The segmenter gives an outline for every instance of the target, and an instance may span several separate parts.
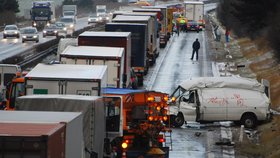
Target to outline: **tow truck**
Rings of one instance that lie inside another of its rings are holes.
[[[103,90],[103,94],[108,103],[109,97],[120,97],[122,101],[119,103],[115,102],[110,106],[106,106],[107,115],[106,126],[106,131],[119,131],[118,134],[120,135],[109,135],[110,142],[112,148],[116,154],[118,158],[134,158],[143,157],[147,158],[153,155],[160,155],[165,157],[163,158],[169,158],[169,148],[165,142],[165,134],[167,127],[163,122],[167,120],[167,108],[168,94],[154,91],[140,90],[125,89],[115,88],[106,88]],[[119,123],[116,123],[116,120],[119,120]],[[120,124],[120,127],[116,126]],[[115,115],[113,115],[115,111]]]

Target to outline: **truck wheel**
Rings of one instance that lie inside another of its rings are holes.
[[[256,126],[257,122],[257,120],[255,116],[253,115],[255,114],[244,114],[241,119],[241,124],[244,125],[245,128],[254,128]]]
[[[174,118],[174,123],[172,124],[176,127],[181,127],[185,122],[183,115],[180,113]]]

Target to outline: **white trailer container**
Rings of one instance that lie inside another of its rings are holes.
[[[70,17],[74,18],[76,24],[77,18],[77,5],[63,5],[62,8],[62,13],[63,17]]]
[[[96,5],[96,15],[98,16],[102,16],[107,14],[106,5]]]
[[[89,150],[96,152],[98,154],[98,158],[103,158],[103,152],[105,133],[106,135],[105,128],[105,106],[102,97],[92,96],[67,95],[66,95],[32,95],[28,96],[24,96],[17,98],[16,103],[16,110],[33,111],[53,111],[76,112],[82,112],[83,122],[83,129],[84,141],[85,147]],[[86,152],[86,157],[89,158],[90,154]]]
[[[184,15],[188,20],[189,21],[196,21],[200,24],[198,25],[204,25],[204,2],[198,1],[186,1],[184,2],[185,10]]]
[[[79,112],[43,112],[35,111],[37,112],[27,111],[0,111],[0,122],[3,123],[41,123],[39,124],[46,123],[62,123],[62,122],[66,123],[66,134],[65,157],[70,158],[77,158],[84,157],[84,152],[83,125],[83,121],[82,114]]]
[[[124,52],[124,48],[114,47],[109,47],[87,46],[68,46],[60,55],[60,59],[61,63],[66,64],[70,64],[91,65],[107,65],[108,72],[107,81],[107,87],[118,88],[123,88],[123,84],[125,84],[123,78],[125,74],[124,70],[125,70]]]
[[[107,66],[101,65],[81,65],[59,64],[55,64],[49,65],[43,64],[39,64],[33,68],[25,77],[26,95],[39,94],[72,94],[77,95],[98,96],[102,96],[102,88],[106,87],[107,79]]]
[[[170,96],[177,100],[171,103],[170,109],[171,121],[175,126],[179,126],[183,125],[185,121],[210,122],[219,121],[234,121],[245,125],[245,127],[250,128],[255,127],[259,121],[265,121],[270,119],[271,115],[270,110],[270,106],[269,89],[267,85],[260,83],[256,80],[239,77],[203,77],[199,78],[195,78],[182,82]]]
[[[59,57],[62,52],[67,48],[67,46],[71,45],[72,46],[78,46],[78,39],[76,38],[61,38],[59,41],[57,51],[56,55],[57,53],[57,60],[59,60]]]
[[[112,21],[112,22],[117,23],[135,23],[146,24],[148,29],[147,43],[148,51],[148,58],[151,65],[155,63],[157,54],[157,52],[154,52],[154,44],[152,43],[156,43],[156,41],[154,37],[154,24],[155,24],[151,16],[144,16],[138,15],[140,16],[124,15],[117,15]]]
[[[135,75],[132,71],[133,71],[131,65],[131,33],[129,32],[110,32],[108,31],[104,32],[86,31],[79,35],[78,40],[78,45],[81,46],[92,46],[113,47],[119,47],[124,48],[125,53],[124,54],[125,66],[124,70],[125,76],[123,76],[123,83],[124,83],[123,87],[134,87],[131,85],[137,85],[137,81],[135,81],[136,76]]]

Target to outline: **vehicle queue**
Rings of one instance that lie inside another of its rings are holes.
[[[165,124],[161,124],[167,121],[167,109],[168,95],[163,93],[143,90],[133,90],[131,89],[143,86],[143,76],[147,74],[151,65],[156,63],[156,58],[159,54],[159,47],[163,48],[172,34],[173,25],[181,25],[181,31],[186,30],[193,30],[198,31],[203,30],[203,24],[196,23],[194,29],[190,25],[191,21],[188,17],[184,17],[184,23],[173,17],[174,13],[179,11],[171,7],[156,7],[141,8],[145,13],[150,12],[156,13],[157,20],[151,21],[155,16],[151,14],[138,15],[134,12],[141,12],[138,7],[121,15],[117,15],[111,22],[105,24],[105,32],[93,32],[89,31],[79,35],[77,46],[68,46],[60,55],[61,64],[57,65],[49,65],[39,64],[25,76],[20,76],[22,80],[13,80],[11,85],[7,89],[7,110],[17,110],[16,97],[21,98],[16,91],[19,84],[21,84],[26,96],[40,94],[43,98],[34,104],[42,104],[41,100],[51,100],[43,95],[50,94],[63,94],[68,100],[69,98],[91,100],[89,99],[70,96],[67,98],[67,95],[77,95],[96,96],[102,98],[104,94],[124,97],[121,102],[113,99],[106,103],[105,109],[99,111],[107,117],[103,125],[106,126],[106,130],[113,129],[118,131],[120,135],[112,139],[109,138],[104,140],[104,153],[95,146],[93,137],[97,137],[90,134],[85,138],[80,137],[77,139],[92,139],[88,145],[85,151],[80,153],[79,157],[104,157],[104,155],[114,155],[117,157],[151,157],[157,155],[164,155],[164,157],[168,157],[169,146],[163,146],[164,136],[160,134],[161,130],[165,130]],[[65,150],[57,151],[71,155],[70,146],[68,143]],[[68,122],[66,125],[66,135],[67,139],[71,139],[69,135],[72,131],[68,128]],[[79,76],[85,75],[82,79],[72,74],[74,69]],[[118,44],[120,37],[125,39],[126,43]],[[106,44],[105,38],[110,38],[110,44]],[[75,117],[71,117],[70,122],[81,114],[75,114]],[[175,125],[179,127],[184,119],[180,118],[182,120]],[[91,122],[94,127],[100,124]],[[28,104],[32,104],[27,102],[24,106],[28,109]],[[81,126],[76,126],[79,130],[81,135]],[[180,18],[185,15],[183,9]],[[109,50],[108,46],[116,48]],[[115,42],[112,38],[118,38]],[[79,55],[78,51],[84,52]],[[19,147],[22,152],[24,148]],[[101,53],[107,56],[100,56]],[[122,126],[123,123],[128,126]],[[148,130],[139,130],[144,128]],[[50,151],[56,149],[47,149]],[[134,19],[130,21],[126,19]],[[114,67],[118,69],[110,69]],[[91,102],[99,102],[95,100]],[[76,109],[73,105],[72,109]],[[143,133],[147,131],[151,133]],[[102,37],[98,39],[97,36]],[[107,99],[106,96],[103,101]],[[61,122],[61,120],[54,122]],[[179,21],[179,23],[173,21]]]

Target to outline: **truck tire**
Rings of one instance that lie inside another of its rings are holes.
[[[251,113],[246,113],[248,114],[243,114],[243,116],[241,117],[241,121],[240,119],[242,126],[243,124],[245,128],[252,128],[256,127],[257,123],[257,120],[255,115]]]
[[[182,127],[180,126],[184,125],[185,121],[182,113],[180,113],[176,116],[175,117],[173,121],[173,125],[176,127]]]

